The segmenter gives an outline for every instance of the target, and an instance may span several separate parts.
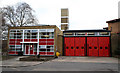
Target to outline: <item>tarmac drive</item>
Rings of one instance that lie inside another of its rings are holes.
[[[2,70],[5,71],[118,71],[118,60],[117,58],[109,57],[60,57],[51,61],[44,62],[39,64],[23,67],[3,67]]]

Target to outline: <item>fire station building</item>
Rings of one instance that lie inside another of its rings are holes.
[[[62,32],[57,26],[53,25],[43,25],[41,26],[29,26],[17,27],[13,27],[9,28],[8,39],[9,37],[8,41],[9,55],[18,55],[18,53],[22,51],[23,53],[23,55],[36,55],[40,54],[42,56],[55,56],[55,54],[57,51],[61,53],[61,55],[66,56],[98,56],[107,57],[111,56],[111,46],[110,42],[111,36],[110,31],[106,30],[69,30],[63,31],[63,35]]]
[[[21,53],[22,51],[23,55],[36,55],[40,54],[42,56],[55,56],[56,52],[60,52],[61,55],[66,56],[98,56],[107,57],[111,56],[111,42],[110,38],[111,36],[110,31],[106,30],[68,30],[69,28],[68,23],[69,25],[69,16],[68,9],[61,9],[61,30],[55,25],[49,25],[31,26],[14,27],[10,27],[8,30],[8,43],[9,55],[19,55],[20,51]]]
[[[111,40],[110,35],[110,31],[106,30],[66,30],[68,31],[64,31],[63,34],[63,41],[64,39],[63,44],[64,42],[63,49],[64,47],[63,52],[65,56],[96,56],[107,57],[111,56],[111,47],[110,40],[111,42],[110,38]]]
[[[18,55],[18,54],[21,50],[23,53],[23,55],[35,55],[40,54],[42,56],[54,56],[55,54],[55,53],[57,46],[57,37],[58,39],[57,35],[61,32],[55,25],[44,25],[42,26],[31,26],[17,27],[13,27],[9,28],[8,38],[8,42],[9,46],[8,45],[9,50],[9,54],[12,55]]]

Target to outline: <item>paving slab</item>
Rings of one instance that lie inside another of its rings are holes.
[[[110,57],[74,57],[70,56],[70,57],[65,56],[61,56],[56,59],[52,60],[54,62],[58,62],[56,61],[63,62],[83,62],[96,63],[118,63],[118,58]]]
[[[38,61],[19,61],[19,58],[26,57],[28,56],[21,56],[16,58],[15,58],[3,61],[2,60],[2,64],[0,64],[0,67],[20,67],[33,66],[43,63],[44,62]]]

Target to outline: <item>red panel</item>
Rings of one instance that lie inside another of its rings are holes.
[[[64,40],[64,50],[65,56],[69,56],[70,54],[70,46],[69,37],[65,37]]]
[[[39,39],[39,41],[46,41],[46,39]]]
[[[54,45],[54,42],[47,42],[47,45]]]
[[[108,44],[110,44],[109,41],[110,41],[109,38],[110,37],[104,37],[104,56],[107,57],[111,55],[109,55],[110,51],[110,45]]]
[[[26,54],[28,54],[29,46],[30,45],[26,45]]]
[[[15,41],[15,39],[10,39],[10,41]]]
[[[47,52],[47,55],[54,55],[54,52]]]
[[[86,37],[80,37],[80,56],[85,56],[86,51],[85,53],[86,50],[85,39],[85,38]]]
[[[24,42],[30,42],[30,39],[24,39]]]
[[[104,42],[103,44],[104,40],[103,37],[98,37],[99,47],[99,56],[105,56],[103,55],[104,53]]]
[[[47,41],[54,41],[54,39],[47,39]]]
[[[70,56],[74,56],[75,55],[75,51],[73,50],[75,50],[74,43],[74,37],[70,37],[69,42],[70,40],[69,44],[70,42]]]
[[[40,55],[46,55],[46,52],[39,52]]]
[[[75,43],[75,56],[80,56],[80,44],[81,40],[80,42],[80,37],[75,37],[75,41],[74,39]]]
[[[37,52],[34,52],[34,54],[37,54]]]
[[[16,54],[16,52],[14,51],[10,51],[9,54]]]
[[[46,39],[39,39],[39,45],[46,45],[47,43],[46,44]]]
[[[103,56],[106,57],[110,56],[110,38],[108,37],[99,37],[99,56]]]
[[[15,41],[21,41],[22,43],[22,39],[18,39]]]
[[[93,46],[94,51],[93,49],[94,56],[98,56],[98,51],[99,53],[98,49],[98,45],[99,45],[98,41],[98,37],[94,37],[93,43],[94,47]]]
[[[92,39],[95,37],[87,37],[87,55],[89,56],[93,56],[93,46]]]
[[[32,42],[37,42],[37,39],[31,39]]]
[[[47,39],[47,45],[54,45],[54,39]]]
[[[15,39],[13,39],[9,41],[9,45],[15,45]]]
[[[21,45],[21,43],[16,43],[16,45]]]

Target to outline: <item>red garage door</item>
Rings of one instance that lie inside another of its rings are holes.
[[[80,37],[75,37],[75,41],[74,39],[75,45],[75,56],[80,56],[81,55],[80,51],[81,52],[80,48],[80,44],[81,40],[80,42]]]
[[[87,37],[87,51],[88,49],[87,55],[90,56],[98,56],[98,52],[99,54],[98,49],[98,43],[99,45],[98,41],[98,37]]]
[[[95,37],[87,37],[87,56],[93,56],[93,48],[92,39]]]
[[[85,56],[86,54],[86,42],[84,41],[86,41],[85,37],[80,37],[80,56]]]
[[[65,37],[64,40],[64,50],[65,56],[69,56],[70,54],[70,44],[69,37]]]
[[[85,37],[65,37],[64,40],[64,47],[65,49],[64,50],[65,56],[85,56],[86,53],[85,50],[86,52],[85,48],[86,50],[85,43]]]
[[[106,56],[104,57],[110,56],[110,45],[109,41],[110,43],[110,38],[108,37],[100,37],[98,38],[99,42],[99,56]]]
[[[65,56],[85,56],[87,53],[87,56],[106,56],[104,57],[110,56],[110,37],[68,37],[64,37],[64,50]],[[87,42],[86,43],[86,38],[87,38]],[[86,49],[86,45],[87,43],[87,47]]]
[[[70,37],[69,41],[70,45],[70,56],[74,56],[75,54],[75,45],[74,47],[75,43],[74,37]]]

